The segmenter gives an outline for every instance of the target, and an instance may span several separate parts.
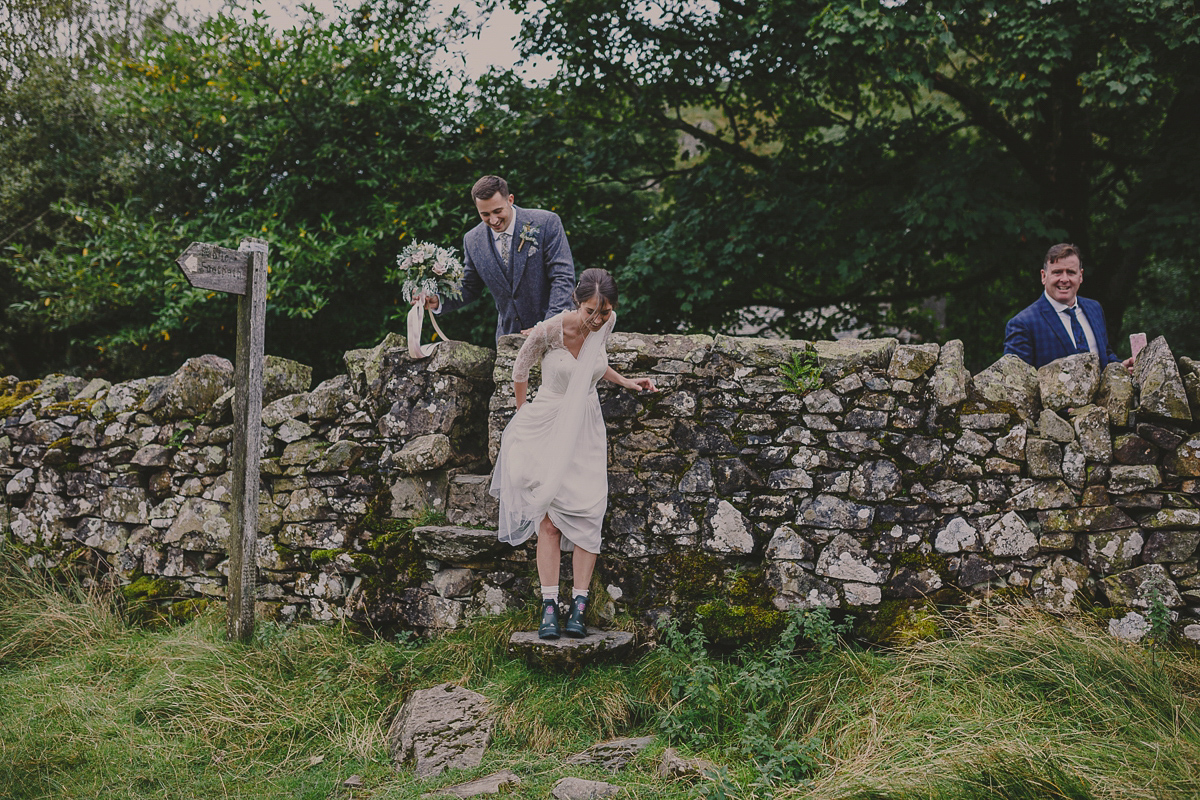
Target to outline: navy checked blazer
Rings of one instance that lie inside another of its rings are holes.
[[[1075,354],[1076,350],[1058,314],[1043,293],[1036,301],[1013,317],[1006,325],[1004,353],[1016,355],[1036,368],[1063,357]],[[1109,344],[1103,310],[1099,302],[1087,298],[1076,297],[1078,306],[1085,316],[1092,329],[1100,356],[1101,369],[1108,363],[1121,360],[1112,351]]]

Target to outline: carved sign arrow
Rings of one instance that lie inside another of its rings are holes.
[[[250,266],[251,253],[233,250],[206,243],[193,242],[176,261],[190,284],[194,287],[242,295],[246,294],[247,278]]]

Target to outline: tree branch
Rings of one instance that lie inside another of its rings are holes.
[[[931,76],[934,88],[957,101],[976,124],[996,137],[1001,143],[1018,161],[1030,176],[1040,185],[1044,183],[1045,165],[1022,135],[982,96],[973,89],[935,70]]]
[[[694,167],[662,171],[657,173],[640,175],[626,178],[613,176],[585,181],[582,185],[587,186],[592,186],[610,183],[617,183],[634,186],[644,189],[660,183],[668,178],[685,174],[691,171]]]
[[[667,127],[688,133],[698,140],[733,157],[740,162],[748,164],[763,172],[779,172],[779,166],[772,163],[771,159],[761,156],[687,122],[680,117],[671,118],[659,110],[653,114],[660,123]]]

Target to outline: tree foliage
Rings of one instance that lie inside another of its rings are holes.
[[[627,147],[625,135],[603,138],[561,113],[569,98],[524,86],[507,70],[495,70],[475,86],[443,67],[443,55],[471,31],[461,14],[440,24],[427,3],[372,0],[327,19],[317,15],[287,31],[274,31],[259,13],[249,24],[223,12],[192,30],[157,29],[140,48],[92,75],[103,131],[84,129],[88,153],[102,149],[108,132],[123,142],[112,151],[135,159],[128,182],[111,182],[117,191],[52,192],[61,225],[49,242],[15,236],[9,265],[24,295],[7,306],[12,326],[47,338],[46,351],[65,351],[58,363],[117,375],[168,369],[197,352],[231,352],[233,298],[187,287],[173,261],[192,240],[234,247],[244,234],[266,238],[271,246],[267,341],[269,351],[314,364],[321,375],[338,370],[344,349],[373,344],[406,313],[397,285],[386,283],[387,268],[404,245],[417,238],[459,248],[462,235],[478,221],[467,192],[480,173],[506,174],[522,202],[558,210],[566,220],[578,266],[613,259],[633,229],[617,230],[623,218],[646,213],[647,199],[623,202],[624,186],[595,181],[608,149]],[[455,336],[491,345],[495,311],[487,299],[443,322]],[[59,165],[63,175],[78,175],[82,165]]]
[[[0,7],[0,246],[39,250],[54,245],[69,217],[55,210],[57,202],[109,202],[129,194],[137,180],[140,131],[131,129],[130,122],[110,113],[97,85],[115,59],[139,45],[145,32],[161,24],[167,11],[154,3],[130,1],[92,4],[69,0],[15,0]],[[63,346],[58,337],[41,335],[23,325],[16,325],[0,306],[0,366],[34,365]],[[8,304],[29,295],[8,265],[0,264],[0,295]]]
[[[1188,0],[952,0],[831,3],[806,0],[717,0],[711,3],[577,0],[549,5],[523,28],[523,45],[529,53],[552,52],[561,60],[559,82],[606,111],[599,123],[612,130],[647,124],[677,134],[692,150],[666,181],[653,235],[638,246],[622,275],[639,287],[639,324],[660,329],[730,325],[755,303],[775,312],[758,321],[767,328],[793,335],[829,334],[835,327],[908,326],[926,334],[963,337],[976,360],[998,354],[1005,317],[1035,298],[1041,255],[1055,241],[1073,240],[1085,250],[1085,292],[1105,303],[1115,335],[1140,269],[1153,257],[1192,260],[1200,208],[1200,161],[1194,141],[1200,72],[1200,15]],[[920,301],[946,297],[945,328],[938,330]]]
[[[67,210],[74,222],[51,247],[29,252],[16,246],[15,273],[33,296],[9,308],[16,321],[66,332],[101,365],[115,363],[132,370],[166,367],[197,350],[229,351],[232,331],[232,298],[188,288],[173,260],[193,239],[234,247],[243,235],[261,236],[271,242],[268,336],[288,354],[327,368],[329,340],[346,347],[379,337],[396,294],[383,285],[384,266],[414,231],[427,238],[448,238],[462,226],[462,203],[451,200],[469,173],[469,112],[460,96],[427,67],[446,33],[426,27],[423,5],[380,2],[333,19],[317,19],[278,35],[259,12],[249,25],[223,12],[193,30],[163,31],[122,62],[102,93],[112,115],[145,132],[139,144],[138,189],[111,203],[82,202]]]
[[[826,3],[813,0],[579,0],[547,4],[527,18],[521,41],[527,54],[556,56],[560,72],[546,85],[529,85],[503,66],[472,82],[447,65],[473,28],[460,12],[439,18],[430,0],[366,0],[277,32],[260,13],[249,20],[225,13],[192,27],[148,3],[14,0],[0,12],[37,35],[0,34],[0,248],[0,371],[35,375],[58,367],[119,377],[170,369],[192,354],[232,351],[233,298],[187,288],[173,261],[192,240],[235,246],[244,234],[265,237],[272,247],[267,349],[333,373],[345,348],[374,344],[406,311],[386,267],[412,238],[454,247],[477,220],[467,190],[481,173],[504,174],[522,205],[555,209],[564,219],[578,268],[611,266],[622,288],[622,328],[650,331],[756,329],[800,337],[906,329],[930,338],[963,337],[973,367],[999,354],[1004,319],[1036,297],[1038,264],[1049,243],[1072,239],[1085,250],[1085,293],[1104,302],[1115,342],[1122,326],[1155,333],[1188,329],[1186,298],[1200,295],[1196,249],[1200,218],[1200,155],[1194,145],[1200,87],[1200,16],[1186,0],[950,0]],[[454,336],[490,344],[493,310],[487,300],[444,321]]]

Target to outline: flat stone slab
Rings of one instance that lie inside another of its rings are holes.
[[[570,765],[598,765],[611,772],[616,772],[623,768],[641,752],[654,742],[655,736],[633,738],[621,738],[596,744],[584,751],[567,758],[564,763]]]
[[[446,787],[420,795],[423,798],[439,798],[448,797],[467,798],[500,793],[520,784],[522,779],[510,770],[503,770],[475,780]]]
[[[565,637],[555,640],[540,640],[536,631],[522,631],[514,633],[510,638],[508,650],[510,654],[524,658],[530,665],[548,670],[566,672],[576,672],[589,663],[627,655],[632,648],[634,637],[632,633],[621,631],[605,631],[593,630],[587,637],[580,639]]]
[[[573,777],[567,777],[560,780],[551,790],[551,796],[557,800],[591,800],[614,796],[620,792],[620,787],[605,782],[585,780]]]
[[[413,537],[418,551],[424,556],[453,564],[462,564],[471,563],[500,553],[511,552],[512,546],[498,540],[496,530],[477,529],[453,525],[451,526],[420,526],[413,529]]]

